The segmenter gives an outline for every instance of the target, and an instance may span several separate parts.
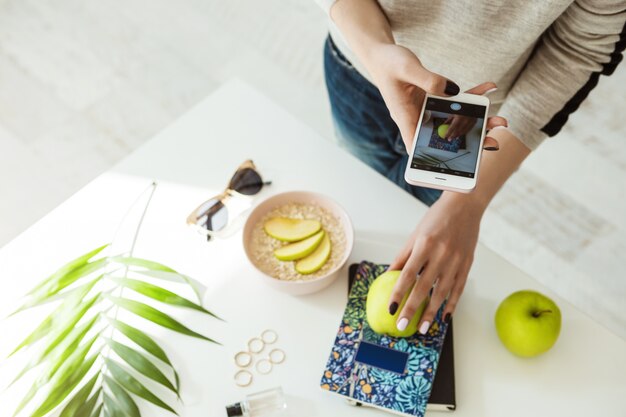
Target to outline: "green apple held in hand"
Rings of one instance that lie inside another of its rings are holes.
[[[386,334],[393,337],[409,337],[415,334],[418,330],[418,324],[427,303],[427,299],[422,303],[410,321],[405,330],[399,331],[396,323],[409,295],[410,291],[405,295],[397,311],[394,315],[389,314],[389,307],[390,299],[394,286],[400,275],[401,271],[386,271],[375,279],[369,289],[366,302],[366,312],[367,320],[371,328],[376,332],[382,334]]]
[[[510,352],[522,357],[531,357],[539,355],[550,349],[554,344],[559,336],[561,325],[561,313],[557,305],[549,298],[535,291],[526,290],[513,293],[501,302],[496,312],[495,319],[496,331],[501,341]]]
[[[449,124],[442,124],[438,127],[437,132],[440,137],[440,138],[445,139],[446,136],[450,126]]]

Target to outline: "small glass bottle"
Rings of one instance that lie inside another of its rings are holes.
[[[241,416],[245,417],[270,416],[278,415],[286,408],[286,404],[282,388],[278,387],[248,395],[244,401],[232,404],[226,407],[227,417],[237,417]]]

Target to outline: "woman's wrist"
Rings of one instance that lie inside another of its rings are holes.
[[[488,134],[499,142],[499,151],[487,151],[482,153],[481,167],[476,188],[471,192],[466,194],[448,191],[444,191],[440,199],[447,204],[454,206],[461,206],[474,212],[475,215],[482,216],[490,203],[499,190],[527,156],[531,152],[507,128],[494,128]]]
[[[489,203],[490,202],[486,200],[479,195],[472,192],[466,194],[457,192],[448,191],[444,191],[439,200],[450,207],[454,207],[461,208],[465,211],[469,211],[475,216],[482,217]]]

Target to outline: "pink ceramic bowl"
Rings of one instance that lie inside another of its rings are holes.
[[[319,291],[328,286],[338,277],[339,271],[346,262],[352,250],[354,242],[354,233],[351,221],[345,210],[333,200],[326,196],[317,193],[301,191],[293,191],[278,194],[268,198],[253,209],[246,222],[243,231],[243,242],[244,250],[248,259],[259,273],[259,277],[269,285],[284,292],[295,295],[309,294]],[[256,265],[251,254],[250,242],[254,226],[269,212],[278,207],[289,203],[312,204],[322,207],[338,219],[345,236],[345,249],[338,263],[324,275],[307,280],[281,280],[268,275]]]

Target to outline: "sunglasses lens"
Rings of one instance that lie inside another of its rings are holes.
[[[253,168],[244,168],[236,172],[231,179],[229,186],[229,188],[245,195],[253,195],[258,193],[264,185],[261,177]]]
[[[205,228],[209,231],[218,231],[224,228],[228,222],[228,212],[222,201],[218,199],[212,199],[207,201],[199,211],[203,214],[198,217],[197,224]]]

